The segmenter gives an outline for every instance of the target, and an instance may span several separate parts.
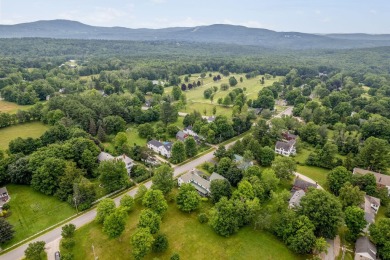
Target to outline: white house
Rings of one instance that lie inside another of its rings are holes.
[[[0,187],[0,209],[2,209],[2,206],[10,200],[10,197],[6,188],[7,187]]]
[[[295,145],[296,141],[295,140],[291,140],[286,142],[284,141],[277,141],[275,147],[275,153],[285,156],[295,155],[296,153],[296,149]]]
[[[155,140],[152,140],[147,143],[147,147],[155,152],[168,158],[172,157],[171,156],[172,143],[170,142],[165,142],[163,143],[159,141]]]
[[[204,173],[198,170],[194,169],[191,170],[185,174],[181,175],[178,179],[178,183],[179,187],[184,183],[191,183],[200,194],[204,196],[208,196],[210,193],[210,187],[211,181],[219,179],[225,179],[224,177],[216,173],[212,173],[212,174],[208,179],[201,177],[204,176]]]
[[[199,135],[195,132],[193,130],[192,126],[188,126],[184,128],[183,131],[185,133],[188,135],[190,135],[194,137]]]
[[[354,168],[353,170],[353,174],[359,174],[363,175],[368,174],[373,174],[375,177],[377,186],[380,187],[384,188],[385,186],[388,190],[388,194],[390,197],[390,176],[388,175],[383,174],[359,168]]]
[[[361,237],[359,238],[358,238],[355,244],[355,255],[354,260],[373,260],[377,259],[377,250],[374,244],[370,241],[368,237]]]
[[[134,165],[134,161],[130,158],[124,154],[120,156],[115,157],[110,154],[105,152],[101,152],[98,156],[98,160],[99,162],[113,160],[119,161],[123,161],[125,164],[126,169],[129,175],[130,175],[131,170]]]

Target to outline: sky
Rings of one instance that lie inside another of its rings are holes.
[[[180,0],[0,0],[0,24],[14,24],[41,20],[64,19],[79,21],[90,25],[103,26],[119,26],[131,28],[147,28],[188,27],[221,23],[226,24],[244,25],[248,27],[263,28],[279,31],[291,31],[311,33],[370,33],[375,34],[390,33],[390,0],[384,0],[198,0],[194,1]]]

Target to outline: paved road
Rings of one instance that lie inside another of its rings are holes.
[[[61,226],[41,235],[33,240],[19,246],[11,251],[0,256],[0,260],[12,260],[21,259],[24,255],[24,251],[27,247],[29,243],[37,241],[45,241],[47,245],[60,238],[61,238],[61,232],[62,226]],[[207,161],[210,161],[214,156],[214,149],[208,153],[185,164],[174,168],[174,177],[186,172]],[[72,223],[78,228],[93,221],[96,215],[96,208],[82,214],[76,218],[68,222],[63,224],[64,225]],[[127,194],[133,196],[137,193],[139,187],[136,187],[126,193]],[[124,194],[114,199],[115,203],[118,205],[120,200]],[[151,187],[152,183],[153,182],[149,181],[144,184],[147,188]],[[225,145],[227,149],[237,141],[233,141],[226,145]]]
[[[183,165],[174,168],[174,176],[176,177],[181,174],[192,169],[206,161],[212,160],[213,156],[214,150],[198,158]],[[28,242],[29,243],[37,241],[45,241],[47,245],[60,238],[61,238],[61,233],[62,225],[40,236],[33,240]],[[96,214],[96,209],[92,210],[82,214],[76,218],[64,224],[73,223],[78,228],[90,222],[95,218]],[[22,244],[22,245],[7,253],[0,255],[0,259],[8,260],[21,259],[24,255],[24,250],[27,248],[28,244]],[[138,192],[138,186],[126,193],[127,194],[133,196]],[[114,199],[115,203],[119,206],[119,202],[123,195],[122,195]],[[149,181],[144,184],[147,188],[151,187],[152,183],[153,182]]]

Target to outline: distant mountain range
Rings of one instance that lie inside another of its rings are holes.
[[[30,37],[47,38],[70,39],[90,39],[113,40],[150,41],[164,41],[222,43],[242,45],[248,45],[280,49],[338,49],[363,48],[385,46],[390,46],[390,34],[377,35],[363,34],[325,34],[327,35],[292,32],[278,32],[270,30],[257,28],[250,28],[242,26],[220,24],[216,24],[207,26],[187,27],[179,27],[159,29],[133,29],[121,27],[100,27],[87,25],[79,22],[66,20],[52,20],[48,21],[41,21],[11,25],[0,25],[0,38],[21,38]]]

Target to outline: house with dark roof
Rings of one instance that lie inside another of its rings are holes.
[[[124,162],[125,164],[126,169],[129,175],[130,175],[131,170],[134,165],[134,160],[133,160],[126,155],[125,154],[115,157],[110,154],[105,152],[101,152],[98,156],[98,161],[100,162],[113,160],[120,161]]]
[[[178,179],[178,184],[179,188],[182,184],[187,183],[189,183],[193,185],[200,195],[204,196],[208,196],[210,193],[210,187],[211,181],[221,179],[225,179],[224,177],[216,173],[214,173],[208,178],[204,178],[205,174],[203,172],[196,169],[191,170],[185,174],[181,175]]]
[[[296,153],[296,149],[295,145],[296,141],[295,140],[291,140],[286,142],[284,141],[277,141],[275,147],[275,153],[285,156],[295,155]]]
[[[317,188],[318,186],[318,184],[316,183],[309,182],[302,179],[298,177],[296,177],[296,178],[293,185],[292,192],[298,191],[299,190],[303,190],[305,193],[310,187]]]
[[[6,188],[7,187],[0,187],[0,209],[2,209],[2,206],[8,202],[9,202],[10,198],[10,197]]]
[[[172,157],[171,156],[172,143],[170,142],[161,142],[156,140],[152,140],[147,143],[147,147],[155,152],[168,158]]]
[[[235,162],[236,163],[238,168],[242,170],[245,170],[254,164],[253,163],[252,161],[246,162],[248,161],[245,161],[243,157],[237,154],[234,154],[233,157],[233,162]]]
[[[370,241],[368,237],[365,236],[363,237],[358,238],[355,244],[355,255],[354,260],[373,260],[377,259],[377,250],[375,245]]]
[[[291,132],[285,131],[287,132],[282,133],[283,138],[288,141],[295,140],[296,140],[298,136],[290,133]]]
[[[390,176],[376,172],[359,168],[354,168],[353,170],[353,174],[359,174],[363,175],[368,174],[373,174],[375,177],[377,186],[381,188],[387,188],[388,190],[388,194],[390,197]]]

